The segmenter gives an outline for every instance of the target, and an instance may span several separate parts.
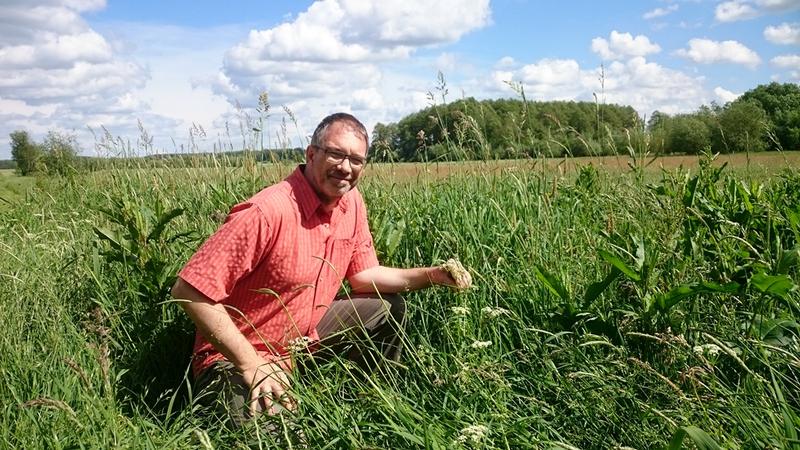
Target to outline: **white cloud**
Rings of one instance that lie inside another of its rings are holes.
[[[673,4],[665,8],[656,8],[652,10],[645,13],[642,17],[647,20],[665,16],[671,14],[679,9],[679,5]]]
[[[800,55],[781,55],[776,57],[772,58],[770,62],[775,66],[780,68],[800,70]]]
[[[299,110],[294,115],[315,120],[334,110],[359,110],[362,117],[383,116],[382,108],[401,109],[417,101],[410,98],[419,90],[402,87],[391,92],[383,90],[388,66],[407,59],[418,50],[455,42],[465,34],[487,25],[491,22],[489,0],[448,0],[433,2],[422,0],[393,0],[378,2],[363,0],[330,0],[315,2],[293,20],[268,29],[251,31],[247,39],[227,50],[221,71],[209,84],[213,92],[224,97],[231,103],[238,102],[246,107],[254,104],[259,92],[267,91],[274,104],[294,104]],[[447,72],[456,66],[454,55],[444,53],[434,62],[437,68]],[[300,100],[314,97],[314,102],[300,104]],[[400,92],[407,100],[397,99]]]
[[[67,35],[45,34],[38,43],[30,44],[4,46],[0,48],[0,65],[7,69],[23,69],[33,67],[50,69],[59,68],[68,68],[77,61],[93,63],[102,63],[111,60],[112,56],[111,47],[102,36],[91,30],[87,30],[76,34]]]
[[[732,0],[719,3],[715,9],[715,17],[718,22],[731,22],[750,19],[760,16],[767,13],[780,13],[797,9],[800,9],[800,1],[796,0],[756,0],[752,1],[744,0]]]
[[[350,106],[354,110],[375,110],[384,107],[384,101],[382,95],[374,88],[355,90],[352,95],[352,102]]]
[[[730,22],[749,19],[757,16],[758,14],[757,10],[749,3],[739,0],[734,0],[732,1],[728,1],[718,4],[715,9],[715,18],[720,22]]]
[[[609,41],[599,37],[592,39],[591,49],[605,60],[616,60],[630,57],[645,56],[652,53],[658,53],[662,49],[657,44],[653,44],[645,35],[639,35],[634,37],[629,33],[620,33],[615,30],[610,33]]]
[[[800,9],[800,1],[796,0],[755,0],[755,3],[761,7],[772,12],[781,12],[790,11],[796,9]]]
[[[586,93],[587,89],[587,84],[591,84],[591,74],[580,69],[579,65],[575,60],[567,59],[543,59],[535,63],[525,65],[516,70],[495,70],[490,76],[489,88],[497,92],[507,92],[511,89],[510,82],[520,85],[524,88],[527,98],[534,100],[572,100]]]
[[[449,73],[454,72],[457,66],[457,59],[455,55],[451,53],[442,53],[437,57],[435,66],[438,71],[445,73]]]
[[[658,64],[646,61],[645,57],[635,57],[625,62],[615,61],[607,65],[602,76],[600,68],[588,70],[581,69],[575,60],[541,60],[535,63],[526,65],[518,70],[497,70],[492,73],[487,83],[489,90],[507,95],[512,92],[509,82],[522,85],[528,98],[536,100],[591,100],[594,92],[605,102],[633,106],[642,116],[657,110],[671,114],[695,110],[699,105],[710,101],[710,95],[703,90],[703,79],[689,76],[679,71],[666,68]]]
[[[150,123],[155,130],[174,124],[174,120],[153,114],[148,104],[137,97],[136,91],[145,86],[150,76],[148,69],[130,58],[118,53],[119,46],[88,25],[80,14],[105,8],[105,0],[41,0],[37,1],[5,0],[0,8],[0,98],[4,105],[4,116],[0,123],[0,146],[5,147],[3,139],[11,130],[23,128],[40,137],[48,130],[75,131],[84,150],[90,150],[95,142],[86,127],[106,127],[114,133],[138,135],[137,118]]]
[[[769,41],[776,44],[791,45],[800,45],[800,24],[796,23],[783,23],[777,26],[768,26],[764,31],[764,37]]]
[[[504,56],[506,57],[503,57],[495,63],[495,67],[499,69],[502,68],[508,68],[516,66],[516,62],[513,57],[508,56]]]
[[[728,103],[733,101],[737,99],[742,94],[737,94],[725,89],[721,87],[716,87],[713,92],[722,103]]]
[[[758,65],[761,61],[757,53],[736,41],[730,40],[720,42],[707,39],[691,39],[689,42],[689,49],[681,49],[676,52],[677,55],[688,58],[697,63],[708,64],[726,62],[744,65],[753,68]]]

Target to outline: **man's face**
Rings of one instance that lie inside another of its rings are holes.
[[[322,143],[319,147],[311,145],[306,148],[306,162],[305,175],[325,206],[334,206],[340,198],[356,185],[365,165],[354,164],[350,161],[365,161],[367,149],[364,140],[346,124],[339,122],[335,122],[328,127]],[[344,155],[348,156],[338,162],[336,162]]]

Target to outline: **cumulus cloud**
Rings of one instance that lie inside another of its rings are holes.
[[[642,17],[647,20],[650,20],[656,18],[665,16],[671,14],[679,9],[679,5],[673,4],[665,8],[656,8],[652,10],[645,13]]]
[[[789,69],[793,69],[800,70],[800,55],[781,55],[776,57],[772,58],[770,62],[775,66],[780,68]]]
[[[753,68],[761,62],[760,58],[757,53],[737,41],[729,40],[719,42],[707,39],[690,39],[688,49],[681,49],[676,52],[677,55],[688,58],[697,63],[708,64],[724,62],[744,65]]]
[[[722,103],[728,103],[733,101],[737,99],[742,94],[737,94],[725,89],[721,87],[716,87],[713,92]]]
[[[796,0],[756,0],[752,1],[744,0],[730,0],[718,4],[715,9],[715,17],[718,22],[731,22],[751,19],[767,13],[779,13],[793,10],[800,9],[800,1]]]
[[[624,62],[614,61],[601,72],[600,68],[582,69],[576,61],[568,59],[564,60],[544,59],[516,70],[497,70],[492,72],[489,82],[490,90],[507,94],[511,91],[510,83],[521,85],[528,97],[537,100],[591,100],[594,93],[599,96],[606,102],[633,106],[641,115],[649,114],[655,110],[670,113],[693,111],[699,104],[709,101],[709,96],[702,87],[703,79],[685,74],[648,61],[644,57],[636,56]]]
[[[715,19],[721,22],[730,22],[749,19],[757,16],[758,13],[754,6],[750,3],[738,0],[734,0],[732,1],[728,1],[718,4],[715,9]]]
[[[616,60],[630,57],[645,56],[652,53],[658,53],[662,49],[658,45],[650,42],[649,38],[643,35],[632,36],[630,33],[620,33],[615,30],[611,32],[608,40],[598,37],[593,39],[591,45],[592,51],[598,54],[605,60]]]
[[[147,120],[159,126],[175,122],[149,113],[149,107],[134,96],[133,91],[144,86],[149,77],[148,69],[117,53],[114,44],[88,25],[80,14],[105,8],[105,0],[40,0],[36,1],[6,0],[0,7],[0,99],[4,104],[4,119],[0,125],[0,132],[5,138],[11,130],[22,128],[39,135],[48,130],[77,131],[84,148],[90,147],[93,142],[85,127],[119,127],[138,134],[136,118]]]
[[[246,39],[228,50],[225,55],[222,70],[209,84],[215,93],[245,106],[252,105],[260,92],[267,91],[276,104],[296,104],[301,110],[295,112],[298,117],[318,117],[333,109],[350,110],[375,109],[387,104],[380,90],[385,75],[379,64],[404,60],[419,49],[455,42],[465,34],[490,24],[489,0],[446,0],[435,2],[420,0],[390,0],[378,3],[364,0],[330,0],[317,2],[291,20],[269,29],[251,31]],[[435,63],[441,68],[450,68],[456,63],[453,55],[443,54]],[[315,98],[313,104],[298,104],[303,98]]]
[[[777,26],[768,26],[764,31],[764,37],[769,41],[776,44],[791,45],[800,45],[800,24],[796,23],[783,23]]]

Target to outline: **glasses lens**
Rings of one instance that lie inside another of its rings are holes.
[[[359,157],[350,156],[341,152],[325,148],[321,148],[325,151],[328,161],[333,164],[340,164],[346,159],[348,159],[351,166],[355,167],[359,167],[364,166],[365,160]]]

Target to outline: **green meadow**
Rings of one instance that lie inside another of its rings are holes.
[[[297,413],[259,419],[255,425],[239,430],[199,412],[189,370],[193,326],[168,294],[176,273],[198,245],[218,227],[230,207],[292,171],[289,164],[191,164],[182,168],[122,168],[36,179],[0,172],[0,406],[0,448],[124,448],[509,449],[800,448],[800,276],[800,170],[784,158],[751,165],[749,158],[733,166],[707,155],[673,166],[620,155],[614,165],[581,159],[368,166],[360,187],[369,208],[370,224],[381,262],[395,266],[429,265],[457,257],[473,275],[474,287],[462,293],[442,288],[407,294],[410,313],[403,360],[367,375],[343,358],[320,364],[304,354],[295,355],[308,370],[293,376],[293,391],[299,405]],[[269,421],[278,432],[265,432]]]

